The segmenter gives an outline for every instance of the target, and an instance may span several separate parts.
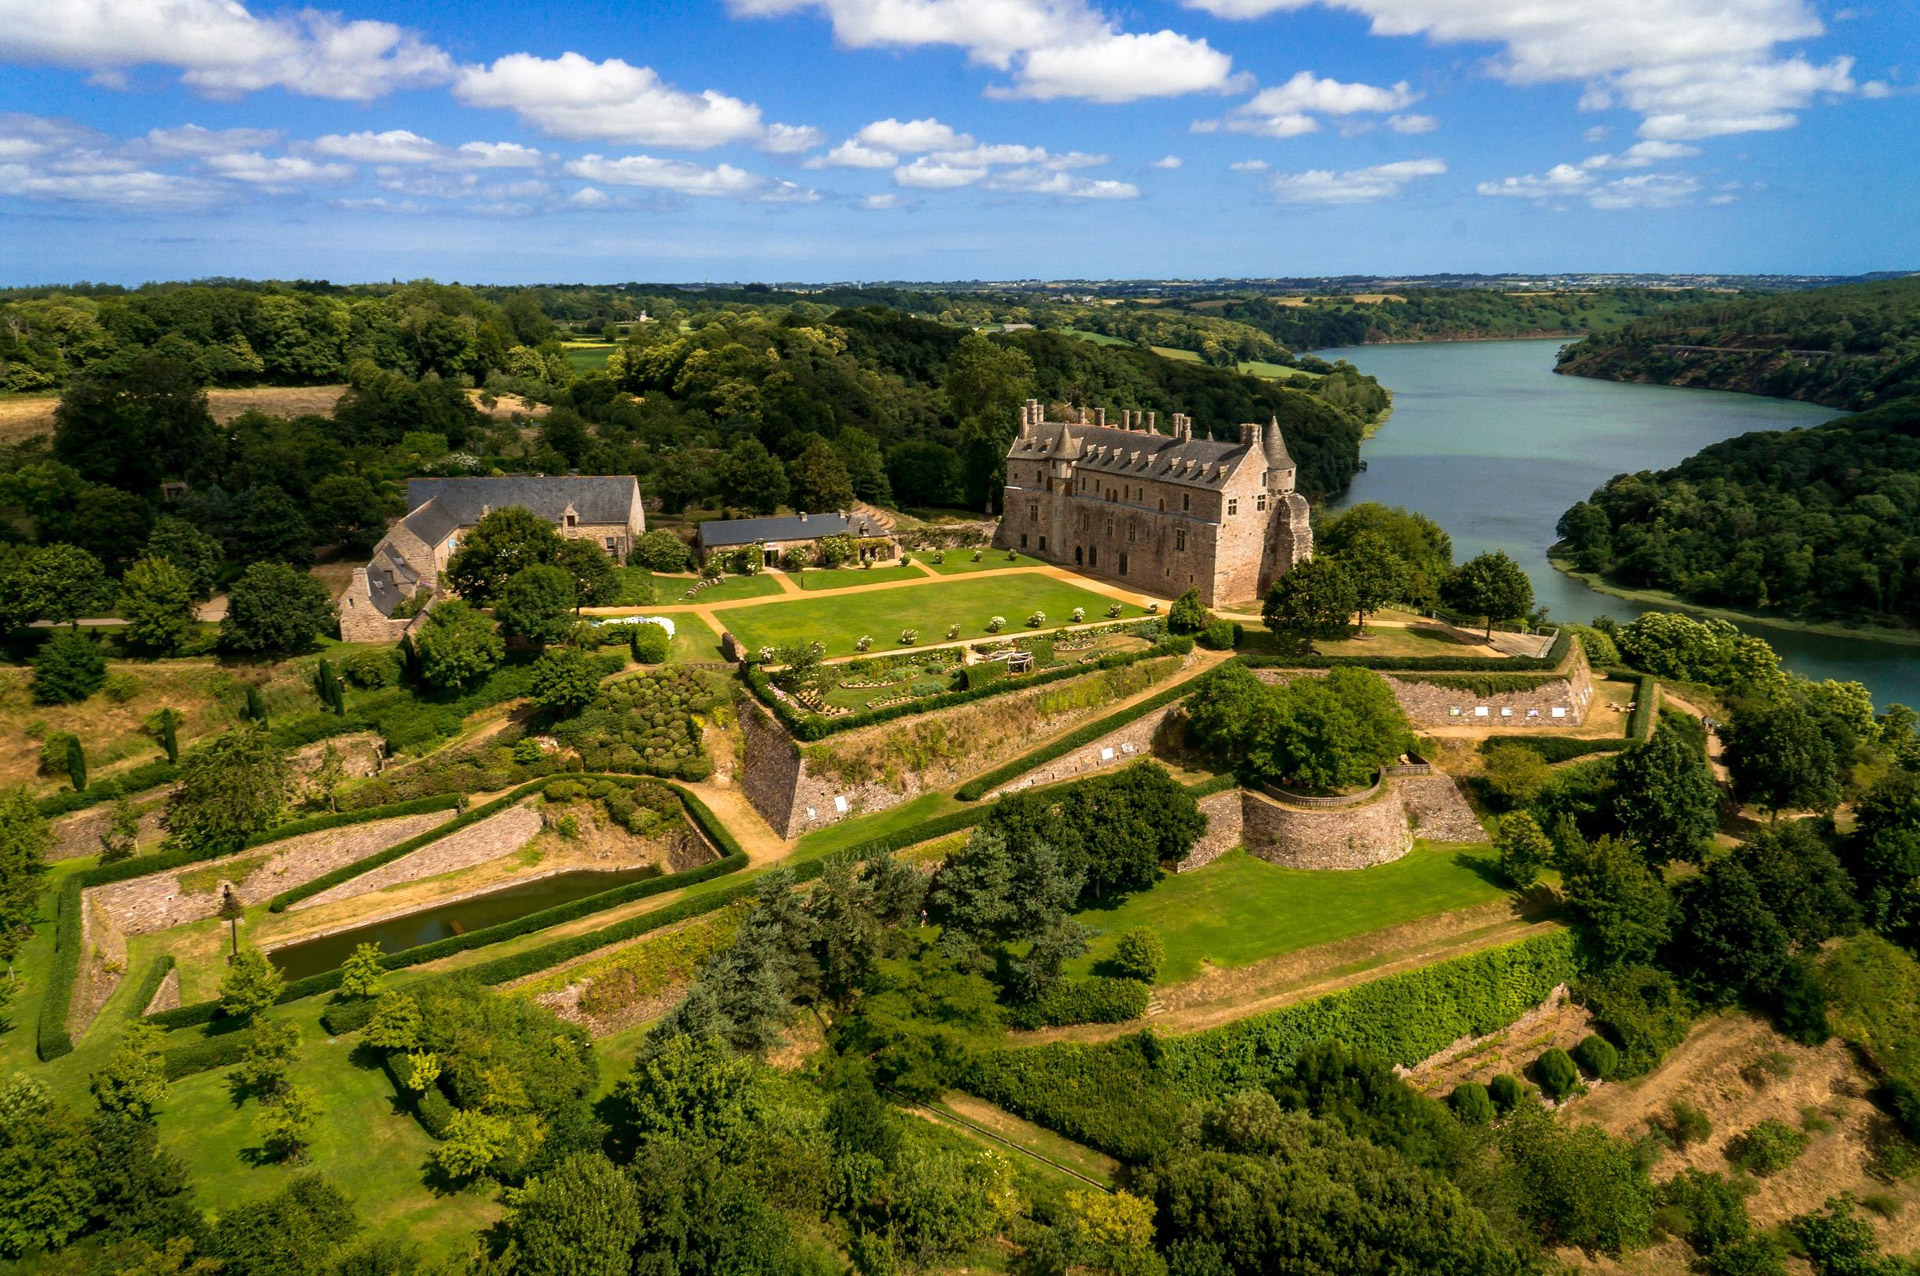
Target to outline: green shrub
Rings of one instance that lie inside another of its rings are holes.
[[[1574,999],[1587,1007],[1599,1027],[1619,1049],[1620,1059],[1616,1075],[1622,1079],[1642,1075],[1655,1068],[1666,1053],[1684,1039],[1694,1019],[1693,1007],[1669,975],[1650,966],[1625,966],[1580,980],[1573,987]]]
[[[107,699],[114,703],[126,703],[139,694],[142,685],[139,678],[133,673],[124,670],[108,673],[102,685],[102,690]]]
[[[1197,587],[1190,587],[1170,606],[1167,618],[1170,631],[1176,634],[1195,635],[1202,633],[1213,619],[1202,601]]]
[[[1117,939],[1110,961],[1120,977],[1151,985],[1157,978],[1165,953],[1164,943],[1156,930],[1148,926],[1130,928]]]
[[[977,664],[965,666],[961,671],[964,689],[970,691],[980,690],[993,684],[1006,681],[1008,677],[1006,665],[998,661],[985,661]]]
[[[1809,1137],[1780,1120],[1769,1119],[1754,1126],[1735,1138],[1728,1146],[1727,1153],[1729,1161],[1758,1177],[1765,1177],[1777,1173],[1792,1164],[1806,1148]]]
[[[1626,739],[1633,743],[1643,743],[1651,738],[1655,719],[1655,707],[1658,697],[1658,681],[1650,676],[1641,676],[1638,681],[1634,707],[1626,728]]]
[[[1547,763],[1558,763],[1598,753],[1618,752],[1624,750],[1630,742],[1624,738],[1585,739],[1537,734],[1493,734],[1483,739],[1478,749],[1484,755],[1498,747],[1511,745],[1531,750]]]
[[[106,656],[100,645],[92,636],[73,627],[58,630],[42,644],[32,660],[32,698],[36,704],[72,703],[85,700],[104,685],[107,677]]]
[[[649,623],[634,626],[631,641],[631,650],[634,659],[641,664],[657,665],[666,663],[669,657],[670,641],[665,629],[659,625]]]
[[[46,735],[38,753],[39,771],[46,776],[66,776],[71,747],[78,741],[73,732],[55,731]]]
[[[1232,650],[1239,644],[1243,628],[1238,622],[1224,618],[1216,618],[1206,625],[1198,635],[1199,644],[1214,650]]]
[[[1547,1098],[1557,1102],[1565,1098],[1575,1090],[1579,1083],[1579,1072],[1566,1051],[1554,1046],[1538,1057],[1532,1067],[1533,1078]]]
[[[1093,1023],[1120,1023],[1139,1018],[1145,1014],[1150,996],[1148,985],[1132,979],[1092,978],[1083,979],[1059,979],[1039,1000],[1012,1008],[1007,1017],[1012,1026],[1025,1029]]]
[[[1669,1106],[1660,1126],[1678,1148],[1682,1149],[1704,1142],[1712,1136],[1712,1122],[1705,1112],[1683,1101],[1674,1101]]]
[[[1518,1107],[1524,1094],[1524,1087],[1518,1078],[1510,1074],[1501,1073],[1490,1079],[1487,1088],[1488,1094],[1497,1111],[1502,1114],[1510,1113]]]
[[[1572,1058],[1586,1075],[1601,1080],[1609,1080],[1617,1070],[1619,1062],[1619,1053],[1612,1044],[1596,1034],[1591,1034],[1578,1043],[1572,1053]]]
[[[1455,1116],[1465,1124],[1478,1126],[1489,1124],[1496,1115],[1495,1105],[1486,1086],[1476,1082],[1469,1081],[1458,1084],[1448,1097],[1448,1103]]]
[[[138,1018],[143,1014],[170,972],[175,969],[176,959],[171,952],[160,955],[151,962],[135,987],[128,1003],[130,1017]]]
[[[216,1035],[193,1038],[182,1044],[173,1046],[161,1052],[167,1080],[174,1081],[187,1076],[239,1063],[246,1051],[248,1035],[241,1031],[226,1031]]]
[[[345,679],[354,686],[366,690],[376,690],[396,685],[401,675],[401,658],[394,648],[381,647],[356,650],[345,659],[342,666]]]

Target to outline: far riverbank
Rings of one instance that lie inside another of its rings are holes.
[[[1699,604],[1678,597],[1667,591],[1647,589],[1631,589],[1609,583],[1600,574],[1580,571],[1567,560],[1549,554],[1548,562],[1557,571],[1580,582],[1595,591],[1630,602],[1651,607],[1669,608],[1744,625],[1756,625],[1816,636],[1920,646],[1920,628],[1792,619],[1735,608]]]

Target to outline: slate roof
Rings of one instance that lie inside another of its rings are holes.
[[[1196,488],[1217,488],[1255,450],[1245,445],[1200,438],[1181,439],[1169,435],[1073,423],[1045,422],[1034,427],[1029,435],[1015,437],[1008,459],[1041,460],[1059,456],[1074,460],[1076,471],[1136,476]]]
[[[407,481],[407,502],[411,511],[431,502],[437,513],[434,526],[449,518],[445,531],[478,523],[484,510],[520,506],[546,521],[557,524],[570,503],[581,523],[626,525],[638,485],[634,476],[527,476],[416,478]],[[409,515],[409,526],[431,543],[436,540],[418,532]]]
[[[864,518],[850,520],[846,514],[824,513],[804,516],[788,515],[726,520],[711,520],[700,524],[696,537],[702,546],[711,548],[749,545],[768,541],[779,542],[814,539],[830,535],[845,534],[868,536],[883,534],[881,530]]]

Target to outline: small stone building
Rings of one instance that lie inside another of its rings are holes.
[[[530,476],[415,478],[407,483],[408,513],[377,543],[368,566],[355,569],[351,584],[339,600],[342,638],[352,642],[397,641],[439,595],[439,578],[465,532],[491,511],[519,505],[552,524],[562,537],[594,540],[617,562],[623,562],[646,527],[637,478],[630,476]]]
[[[823,537],[846,534],[859,542],[858,557],[862,561],[896,558],[898,549],[890,523],[877,513],[862,508],[849,512],[810,513],[701,522],[697,528],[694,545],[702,562],[715,552],[728,552],[758,545],[771,556],[796,549],[809,550]]]
[[[1023,408],[1019,431],[1008,450],[1003,515],[994,543],[1064,565],[1123,580],[1146,592],[1175,596],[1195,587],[1208,607],[1260,599],[1277,578],[1313,553],[1308,503],[1295,489],[1296,469],[1277,422],[1242,424],[1237,442],[1195,437],[1191,418],[1173,413],[1171,435],[1157,432],[1157,413],[1123,411],[1118,425],[1108,425],[1106,410],[1077,409],[1070,420],[1048,420],[1040,402],[1030,399]]]

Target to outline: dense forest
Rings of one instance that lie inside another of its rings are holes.
[[[1900,280],[1728,301],[1678,310],[1569,347],[1557,370],[1573,374],[1751,391],[1870,410],[1809,430],[1753,433],[1710,446],[1672,470],[1618,476],[1561,517],[1561,551],[1574,565],[1624,586],[1665,590],[1690,601],[1794,615],[1920,622],[1920,280]]]
[[[1511,293],[1480,289],[1420,289],[1388,294],[1364,301],[1339,296],[1298,299],[1255,298],[1190,303],[1193,307],[1251,326],[1295,351],[1381,342],[1546,336],[1602,332],[1641,316],[1656,314],[1701,296],[1697,292],[1642,288],[1613,288],[1596,290]]]
[[[1645,317],[1612,332],[1595,334],[1562,352],[1558,372],[1598,378],[1750,392],[1809,401],[1856,410],[1920,392],[1920,277],[1795,292],[1726,298]]]

